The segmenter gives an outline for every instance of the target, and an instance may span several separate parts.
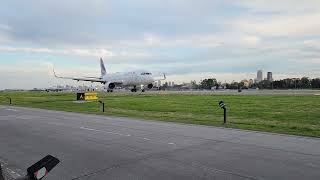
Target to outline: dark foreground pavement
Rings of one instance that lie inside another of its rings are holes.
[[[310,179],[320,180],[320,139],[273,134],[231,129],[150,121],[144,121],[121,118],[90,115],[13,107],[0,106],[0,160],[16,177],[23,173],[27,167],[46,155],[51,154],[59,158],[61,162],[48,176],[47,180],[68,179],[149,179],[153,180],[176,179],[279,179]]]

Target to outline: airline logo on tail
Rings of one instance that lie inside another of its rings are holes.
[[[101,57],[100,59],[100,63],[101,71],[101,77],[105,76],[106,74],[106,69],[103,61]]]

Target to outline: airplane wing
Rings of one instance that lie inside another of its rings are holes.
[[[100,77],[67,77],[57,76],[53,68],[54,77],[55,76],[57,78],[65,79],[69,79],[78,81],[82,81],[95,82],[103,83],[103,84],[107,82],[105,81]]]

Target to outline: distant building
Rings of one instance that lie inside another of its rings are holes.
[[[250,87],[253,83],[254,85],[254,80],[252,79],[250,79],[249,81],[249,85]]]
[[[262,81],[263,79],[263,74],[262,70],[258,70],[257,72],[257,76],[256,81],[258,83]]]
[[[273,81],[272,72],[268,72],[267,75],[267,80],[271,82]]]
[[[245,80],[240,81],[244,84],[244,87],[249,88],[250,84],[250,82],[249,81],[245,79]]]

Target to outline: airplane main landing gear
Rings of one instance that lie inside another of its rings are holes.
[[[140,91],[145,92],[145,89],[143,89]]]
[[[135,85],[133,89],[131,89],[131,92],[137,92],[137,89]]]

